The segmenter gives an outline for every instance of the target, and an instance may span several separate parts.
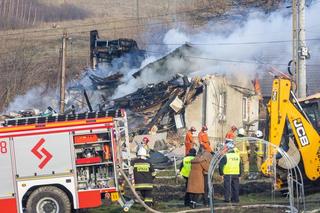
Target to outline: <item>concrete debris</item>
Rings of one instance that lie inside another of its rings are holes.
[[[202,81],[197,78],[193,79],[186,84],[182,77],[177,75],[172,80],[165,82],[161,82],[157,84],[151,84],[139,89],[135,92],[120,98],[112,100],[114,103],[113,108],[124,108],[130,110],[137,117],[143,117],[144,121],[141,126],[141,129],[136,133],[143,134],[147,134],[156,127],[158,132],[170,130],[176,127],[174,117],[177,112],[183,111],[184,107],[193,101],[197,95],[201,94],[203,90],[203,86]],[[162,122],[166,119],[166,123]]]
[[[137,144],[141,143],[142,139],[146,136],[149,140],[148,144],[149,148],[157,151],[166,149],[168,147],[163,143],[166,141],[167,137],[167,132],[162,132],[164,133],[159,133],[152,135],[138,135],[134,136],[131,144],[130,145],[130,151],[135,153]]]
[[[175,97],[175,99],[171,102],[169,106],[177,113],[183,108],[183,104],[182,100],[177,97]]]

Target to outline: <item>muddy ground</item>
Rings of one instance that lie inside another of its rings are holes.
[[[272,181],[269,179],[262,179],[258,180],[241,180],[240,197],[240,203],[235,206],[231,204],[227,204],[223,202],[223,191],[222,182],[218,182],[214,184],[214,191],[215,189],[214,199],[215,213],[238,213],[245,212],[254,213],[258,212],[269,213],[277,213],[288,212],[289,208],[279,207],[275,208],[259,206],[253,207],[258,204],[265,205],[280,205],[289,206],[289,198],[280,193],[271,191],[271,185]],[[156,203],[154,208],[163,212],[175,212],[183,210],[189,210],[190,208],[184,207],[183,202],[185,186],[184,180],[179,178],[178,179],[172,178],[155,179],[155,188],[153,192]],[[320,211],[320,192],[306,195],[306,210],[313,213]],[[120,206],[116,204],[109,206],[104,206],[100,208],[90,210],[89,213],[116,212],[121,212],[122,210]],[[129,212],[137,213],[146,212],[144,208],[139,204],[134,204]],[[199,209],[203,208],[200,202],[198,206]],[[210,212],[208,211],[196,211],[199,212]],[[126,195],[130,196],[130,192]],[[318,211],[314,209],[319,209]]]

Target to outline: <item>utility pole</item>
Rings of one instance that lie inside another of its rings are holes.
[[[298,58],[297,60],[298,50],[298,39],[297,28],[298,30],[297,23],[297,0],[292,0],[292,42],[293,40],[292,45],[292,73],[296,82],[298,81],[297,76],[298,75],[297,68]]]
[[[305,0],[299,0],[298,3],[298,52],[297,54],[298,58],[297,62],[298,66],[297,78],[298,90],[298,97],[302,98],[307,96],[306,92],[307,94],[306,77],[306,59],[310,58],[309,57],[309,53],[308,50],[306,46],[305,37]]]
[[[138,25],[140,25],[140,20],[139,7],[139,0],[136,0],[136,12]]]
[[[62,56],[61,65],[60,82],[60,114],[62,114],[64,113],[65,101],[65,77],[66,69],[65,71],[66,59],[66,49],[67,33],[65,32],[63,33],[62,42],[62,47],[61,52]]]

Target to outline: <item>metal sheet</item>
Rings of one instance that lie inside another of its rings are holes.
[[[48,175],[71,172],[72,168],[72,160],[70,146],[70,140],[69,133],[55,133],[53,134],[37,135],[33,136],[15,137],[14,140],[14,145],[16,156],[16,161],[17,175],[19,175],[19,178],[24,177],[28,177],[38,175]]]
[[[0,166],[1,170],[0,173],[0,198],[3,197],[8,197],[13,196],[14,192],[13,175],[12,171],[11,154],[11,145],[8,138],[4,138],[6,139],[0,139]]]

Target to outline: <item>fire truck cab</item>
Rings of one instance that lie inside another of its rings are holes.
[[[0,210],[7,213],[38,212],[70,212],[74,209],[80,209],[97,207],[102,204],[101,198],[109,198],[113,201],[118,201],[123,204],[119,195],[119,187],[117,169],[120,165],[124,170],[130,168],[130,155],[121,153],[129,152],[128,135],[126,116],[123,110],[84,113],[78,114],[52,116],[46,117],[32,117],[6,120],[0,128]]]

